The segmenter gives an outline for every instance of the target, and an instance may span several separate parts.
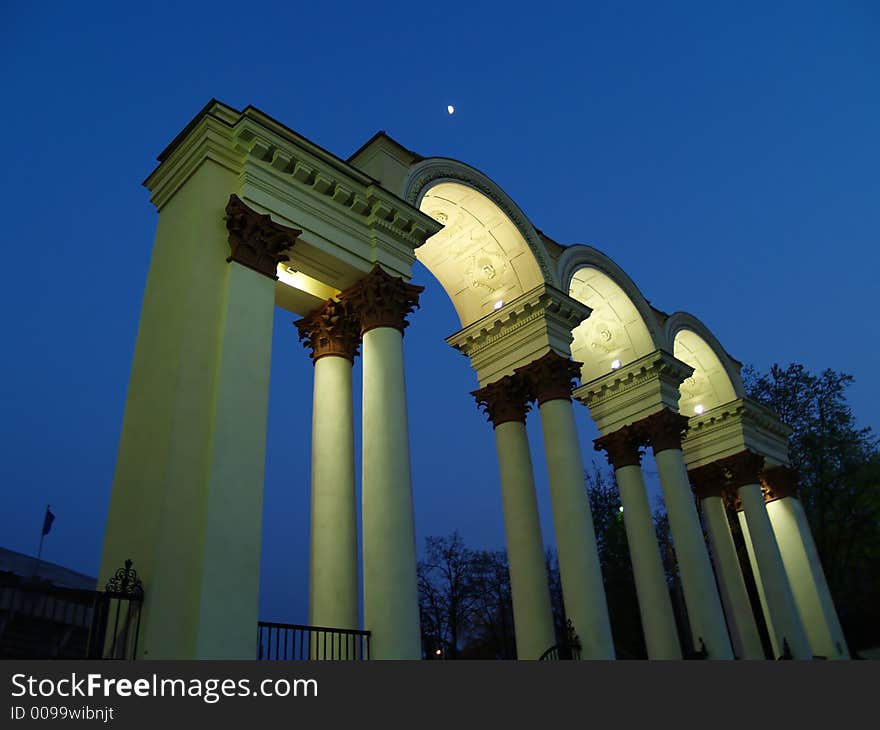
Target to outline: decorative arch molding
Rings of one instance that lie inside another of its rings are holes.
[[[593,315],[573,331],[573,356],[584,363],[581,379],[586,382],[602,376],[610,369],[619,368],[653,352],[671,350],[658,315],[628,275],[607,256],[593,247],[580,244],[565,249],[558,262],[558,273],[563,291],[593,309]],[[577,276],[584,271],[593,271],[584,280]],[[588,294],[590,289],[600,299]]]
[[[556,270],[541,238],[536,229],[522,210],[498,185],[482,172],[466,164],[450,158],[427,158],[411,166],[404,182],[402,198],[415,207],[419,208],[423,197],[434,186],[442,182],[456,182],[470,187],[486,196],[505,214],[523,237],[532,253],[546,283],[559,287]]]
[[[678,311],[668,317],[664,325],[664,336],[669,345],[669,351],[675,353],[676,338],[683,332],[688,332],[694,335],[706,345],[720,364],[723,372],[733,392],[732,400],[745,397],[745,391],[740,372],[741,365],[729,355],[717,338],[703,322],[690,313]],[[687,387],[683,384],[683,389]]]

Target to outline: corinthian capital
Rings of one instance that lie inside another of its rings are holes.
[[[418,307],[418,298],[424,287],[407,283],[400,277],[394,277],[387,273],[377,264],[370,273],[339,296],[340,300],[344,301],[359,320],[361,334],[378,327],[388,327],[396,329],[402,333],[408,325],[407,316]]]
[[[277,264],[290,259],[283,253],[293,247],[301,231],[274,222],[268,214],[257,213],[247,205],[236,195],[231,194],[225,210],[229,244],[231,253],[226,262],[234,261],[273,279],[277,279]]]
[[[638,430],[631,426],[624,426],[609,434],[594,440],[594,448],[598,451],[605,451],[607,459],[614,469],[619,469],[626,466],[639,466],[642,454],[640,450],[643,445],[643,439]]]
[[[664,409],[639,421],[635,425],[641,428],[647,434],[655,454],[668,449],[681,449],[682,435],[688,428],[688,418],[668,409]]]
[[[516,374],[506,376],[471,393],[475,397],[478,407],[486,413],[489,419],[496,428],[502,423],[515,421],[525,423],[527,414],[530,408],[529,402],[530,398],[528,385],[520,375]]]
[[[359,324],[342,301],[327,300],[322,306],[294,323],[299,333],[299,337],[306,347],[310,348],[313,362],[325,356],[332,355],[343,357],[353,362],[360,342]]]
[[[517,368],[515,372],[522,376],[530,389],[531,394],[537,401],[539,406],[545,402],[558,399],[570,400],[574,382],[579,377],[581,363],[577,363],[550,350],[540,358],[525,366]]]

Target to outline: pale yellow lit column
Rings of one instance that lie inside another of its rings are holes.
[[[705,645],[709,659],[730,659],[734,658],[714,575],[688,480],[687,471],[681,449],[681,434],[687,427],[688,418],[665,409],[639,422],[648,432],[658,468],[683,589],[694,645],[699,651],[702,641]]]
[[[584,481],[584,468],[570,396],[573,379],[579,376],[580,365],[551,351],[528,366],[516,370],[529,380],[531,393],[539,403],[552,504],[560,572],[566,616],[572,623],[582,647],[581,659],[615,659],[615,654],[592,517]]]
[[[795,659],[810,659],[812,655],[807,636],[797,609],[776,539],[768,516],[760,483],[760,474],[765,457],[749,451],[743,451],[721,461],[721,465],[729,475],[732,486],[736,488],[746,520],[755,562],[761,578],[766,606],[770,616],[771,629],[775,635],[774,645],[789,653]]]
[[[514,617],[517,659],[537,659],[556,643],[548,581],[528,439],[525,426],[528,392],[519,376],[507,376],[473,393],[479,405],[483,407],[494,426],[501,485]]]
[[[422,289],[390,276],[377,265],[370,274],[340,296],[360,319],[363,346],[362,497],[364,598],[364,628],[372,632],[372,656],[377,659],[420,659],[421,651],[417,581],[417,568],[403,349],[403,332],[408,314],[415,307]]]
[[[352,366],[359,342],[359,325],[341,302],[329,300],[305,318],[295,323],[314,361],[314,385],[312,431],[312,471],[309,619],[312,626],[358,629],[358,571],[352,383]]]
[[[785,467],[775,467],[765,470],[764,475],[770,489],[770,500],[766,507],[801,617],[814,655],[834,659],[849,659],[849,654],[846,642],[803,507],[796,496],[796,483],[791,470]]]
[[[723,470],[716,462],[689,471],[689,477],[701,506],[705,526],[709,536],[712,555],[735,655],[740,659],[753,660],[766,659],[743,576],[738,555],[731,531],[723,496],[725,477]]]
[[[605,451],[610,464],[615,468],[615,477],[621,497],[624,521],[640,612],[642,627],[649,659],[680,660],[682,656],[669,589],[659,550],[653,519],[640,464],[641,438],[631,427],[624,427],[595,441],[596,449]]]
[[[229,195],[237,187],[237,177],[215,163],[204,162],[161,209],[139,327],[99,575],[101,586],[130,557],[144,583],[145,597],[138,648],[139,657],[162,659],[252,659],[256,658],[263,481],[276,264],[284,249],[292,246],[299,232],[277,225]],[[270,239],[275,250],[265,248]]]

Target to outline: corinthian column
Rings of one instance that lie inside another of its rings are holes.
[[[658,546],[655,529],[640,464],[642,437],[632,426],[625,426],[595,441],[596,450],[605,450],[609,463],[613,466],[623,508],[624,521],[638,599],[642,626],[649,658],[674,660],[682,658],[669,589]]]
[[[789,467],[779,466],[765,469],[763,476],[768,487],[766,508],[773,528],[798,609],[804,624],[813,653],[831,659],[848,659],[849,655],[845,639],[803,507],[797,496],[797,478]]]
[[[774,635],[773,645],[781,652],[787,646],[794,659],[811,659],[812,653],[805,630],[796,606],[789,580],[767,511],[760,482],[760,473],[764,463],[764,456],[748,451],[743,451],[719,462],[732,486],[737,489],[747,524],[756,568],[755,573],[760,576],[768,614],[768,626]]]
[[[613,659],[615,654],[592,518],[584,478],[584,468],[570,396],[573,382],[580,374],[580,365],[551,351],[527,366],[517,369],[526,379],[540,410],[553,511],[553,515],[566,616],[570,619],[582,645],[582,659]]]
[[[734,650],[739,659],[758,660],[765,658],[764,653],[727,516],[724,498],[725,477],[720,466],[714,462],[690,471],[689,475],[696,496],[700,503],[712,550],[712,556],[720,588]]]
[[[311,625],[353,629],[358,628],[358,578],[352,383],[352,366],[360,340],[358,324],[340,301],[329,301],[295,324],[314,361],[314,382],[311,473],[312,477],[309,615]]]
[[[699,648],[701,641],[705,646],[709,659],[734,659],[715,580],[689,483],[681,446],[681,434],[687,427],[688,419],[665,408],[638,423],[648,434],[656,460],[665,501],[694,644]]]
[[[424,289],[387,274],[378,264],[368,275],[340,296],[359,319],[363,346],[363,431],[362,496],[364,587],[364,627],[372,632],[372,652],[377,659],[419,659],[421,652],[417,583],[417,570],[403,350],[403,335],[407,316],[418,305],[418,295]]]
[[[538,659],[542,653],[556,643],[543,545],[539,520],[532,465],[525,425],[529,397],[528,388],[520,375],[504,377],[472,393],[494,426],[501,485],[514,617],[517,652],[518,659]]]

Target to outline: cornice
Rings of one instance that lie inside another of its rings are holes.
[[[607,400],[615,399],[652,381],[660,381],[676,388],[693,373],[693,368],[660,349],[583,385],[574,392],[575,398],[592,408]]]
[[[467,356],[474,357],[483,350],[508,337],[514,332],[537,320],[543,319],[553,326],[570,331],[588,317],[593,310],[545,282],[513,300],[500,309],[489,314],[447,338],[447,343]]]
[[[207,159],[212,159],[239,174],[264,175],[305,192],[320,205],[350,214],[377,236],[389,236],[414,249],[443,227],[439,223],[384,188],[375,180],[252,107],[241,113],[218,103],[202,111],[202,117],[194,121],[183,136],[164,152],[159,166],[144,182],[151,191],[154,204],[160,209],[197,167]]]

